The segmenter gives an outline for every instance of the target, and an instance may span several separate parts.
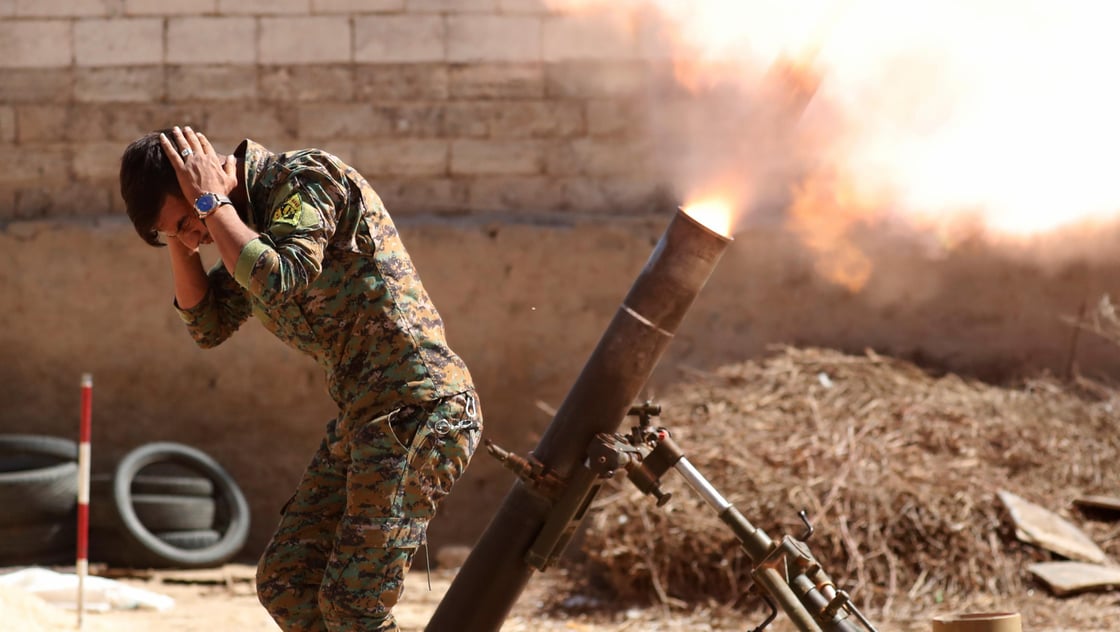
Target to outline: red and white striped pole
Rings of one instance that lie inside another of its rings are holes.
[[[79,631],[82,627],[84,610],[84,581],[88,571],[88,541],[89,519],[90,476],[92,399],[92,375],[86,372],[81,379],[81,408],[78,462],[79,468],[77,531],[77,554],[76,567],[78,579],[77,588],[77,624]]]

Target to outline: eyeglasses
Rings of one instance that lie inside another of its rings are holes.
[[[156,230],[157,235],[165,242],[171,238],[177,238],[178,234],[190,229],[188,225],[191,215],[185,213],[176,224],[174,231],[170,233],[158,230]]]

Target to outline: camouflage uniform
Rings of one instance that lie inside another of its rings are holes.
[[[205,349],[223,342],[252,314],[280,339],[314,358],[326,372],[329,392],[339,408],[293,497],[284,507],[280,524],[258,567],[258,595],[283,630],[396,630],[390,610],[400,596],[404,574],[438,504],[470,461],[481,432],[481,417],[469,372],[445,341],[442,321],[426,293],[385,207],[363,177],[336,157],[316,149],[276,154],[247,139],[236,150],[241,168],[239,186],[245,186],[250,208],[238,210],[244,221],[261,235],[243,247],[232,276],[220,262],[209,271],[210,289],[199,305],[179,312],[196,342]]]

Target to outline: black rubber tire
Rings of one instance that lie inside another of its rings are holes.
[[[208,498],[213,497],[214,485],[209,479],[198,476],[192,476],[140,474],[133,478],[131,490],[135,494],[203,497]],[[101,497],[111,497],[113,486],[111,474],[96,474],[91,477],[91,495]]]
[[[189,496],[157,495],[132,493],[132,507],[141,524],[150,532],[207,530],[215,525],[216,501],[212,498]],[[99,494],[96,498],[91,496],[90,517],[91,526],[102,528],[112,528],[120,524],[117,511],[112,496],[105,497]]]
[[[58,437],[42,435],[18,434],[0,434],[0,463],[9,456],[15,455],[51,457],[57,461],[76,461],[78,454],[78,448],[77,443],[69,439]]]
[[[127,534],[117,529],[91,528],[89,543],[90,562],[122,566],[167,567],[158,560],[154,559],[150,551]],[[221,533],[214,530],[162,532],[154,535],[169,546],[186,551],[206,549],[215,545],[221,540]]]
[[[162,532],[156,534],[160,539],[170,545],[180,549],[194,550],[207,548],[216,544],[220,541],[221,537],[220,533],[211,529],[203,529],[199,530],[179,531]]]
[[[133,507],[140,521],[147,530],[154,533],[168,531],[188,531],[210,529],[214,526],[216,503],[214,499],[189,496],[179,496],[140,494],[132,493]]]
[[[50,524],[71,514],[77,505],[78,482],[77,447],[73,441],[53,437],[33,435],[0,435],[0,526]]]
[[[154,567],[200,568],[216,566],[228,561],[240,551],[248,537],[250,517],[247,501],[232,477],[212,458],[199,450],[182,444],[167,442],[145,444],[126,454],[118,464],[113,477],[113,502],[119,521],[119,534],[140,546],[135,559],[114,561],[118,563]],[[213,545],[195,549],[185,549],[167,543],[145,526],[134,508],[132,481],[140,471],[153,464],[166,462],[176,464],[210,480],[214,486],[215,514],[221,517],[212,528],[222,535]]]
[[[0,566],[41,565],[72,563],[76,560],[76,512],[69,519],[48,523],[6,526],[0,527]]]

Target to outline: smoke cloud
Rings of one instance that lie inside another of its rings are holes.
[[[864,282],[875,266],[852,236],[871,226],[918,231],[934,251],[981,239],[1013,254],[1043,261],[1115,256],[1114,228],[1120,215],[1120,186],[1115,185],[1120,137],[1120,89],[1110,80],[1112,60],[1120,57],[1120,40],[1111,33],[1120,11],[1109,3],[979,0],[915,4],[878,0],[760,2],[753,0],[548,0],[554,10],[628,14],[643,40],[643,54],[671,63],[680,93],[654,95],[647,107],[662,169],[684,203],[722,196],[741,214],[735,228],[781,224],[794,232],[821,258],[823,272],[854,288]]]

